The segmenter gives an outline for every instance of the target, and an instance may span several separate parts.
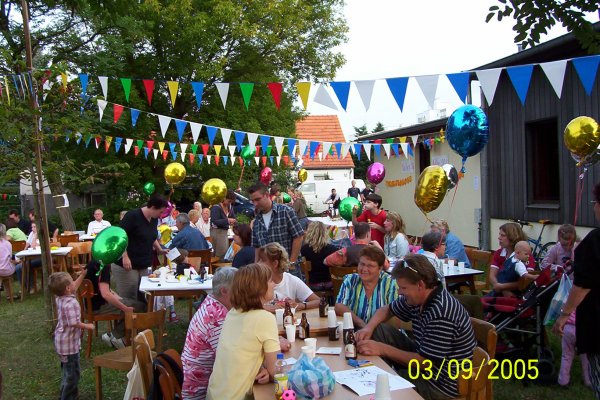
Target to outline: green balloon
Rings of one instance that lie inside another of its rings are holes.
[[[92,242],[92,258],[104,265],[107,265],[115,262],[120,259],[127,248],[128,242],[128,236],[123,228],[115,226],[111,226],[101,231]]]
[[[256,152],[256,147],[247,145],[242,149],[241,154],[242,159],[246,160],[250,160],[255,156]]]
[[[143,190],[145,194],[150,196],[151,195],[153,194],[155,190],[155,186],[154,183],[150,182],[146,182],[143,187]]]
[[[354,207],[358,207],[357,216],[362,213],[362,206],[361,202],[357,199],[353,197],[345,197],[340,203],[339,208],[339,212],[342,218],[350,223],[352,220],[352,211]]]
[[[285,203],[289,203],[291,202],[291,198],[289,194],[285,193],[283,193],[283,202]]]

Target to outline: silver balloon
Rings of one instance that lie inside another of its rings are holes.
[[[458,174],[457,170],[453,165],[449,164],[444,164],[442,167],[449,181],[448,190],[450,190],[454,188],[458,183]]]

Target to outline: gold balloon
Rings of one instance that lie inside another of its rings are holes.
[[[185,179],[186,175],[186,171],[185,167],[181,164],[176,162],[171,163],[165,168],[164,175],[166,182],[171,185],[175,185],[181,183]]]
[[[565,145],[572,154],[582,159],[588,156],[593,155],[600,144],[600,130],[598,124],[593,118],[585,116],[580,116],[569,122],[566,127],[564,133],[564,141]]]
[[[415,189],[414,200],[416,205],[425,213],[431,212],[439,207],[445,196],[450,182],[444,170],[441,166],[435,165],[424,169],[420,176]]]
[[[209,204],[212,205],[218,204],[224,200],[227,193],[227,188],[225,183],[221,180],[217,178],[212,178],[205,182],[203,186],[201,191],[201,195],[204,201]]]
[[[307,180],[308,176],[308,173],[306,169],[300,169],[298,172],[298,180],[302,183]]]

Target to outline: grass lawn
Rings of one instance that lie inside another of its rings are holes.
[[[16,302],[10,305],[3,296],[0,305],[0,370],[3,376],[4,400],[34,399],[57,399],[60,382],[60,362],[54,350],[48,325],[44,320],[43,299],[41,294],[26,297],[24,302]],[[498,381],[494,386],[494,398],[498,400],[569,399],[585,400],[594,398],[591,389],[583,386],[580,363],[576,361],[572,370],[571,386],[567,389],[562,388],[556,384],[544,385],[525,383],[516,380]],[[188,322],[187,302],[180,300],[177,304],[177,309],[181,322],[174,324],[165,324],[168,335],[164,341],[164,348],[174,348],[180,352],[184,342]],[[126,372],[103,370],[103,387],[105,399],[122,399],[126,384]],[[95,387],[93,366],[91,361],[82,357],[82,371],[80,385],[80,399],[85,400],[95,398]],[[101,323],[99,336],[94,338],[91,357],[109,351],[99,337],[106,329]],[[559,367],[560,344],[557,338],[552,337],[552,343],[556,366]]]

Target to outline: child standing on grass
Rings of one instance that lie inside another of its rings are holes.
[[[576,317],[576,313],[574,310],[569,317],[563,329],[562,342],[562,351],[561,364],[558,379],[559,386],[568,386],[570,379],[570,371],[576,352],[576,330],[575,325]],[[589,367],[589,363],[586,354],[580,354],[580,358],[581,362],[584,384],[589,387],[591,386]]]
[[[76,298],[75,295],[79,286],[85,277],[85,271],[82,271],[75,282],[67,272],[61,272],[53,273],[49,279],[49,290],[57,297],[56,301],[57,313],[57,323],[54,335],[55,348],[61,360],[62,380],[61,385],[60,396],[60,400],[79,399],[78,388],[78,384],[80,376],[80,364],[79,355],[80,347],[81,329],[85,329],[94,330],[94,325],[82,323],[80,319],[81,312],[79,303]]]

